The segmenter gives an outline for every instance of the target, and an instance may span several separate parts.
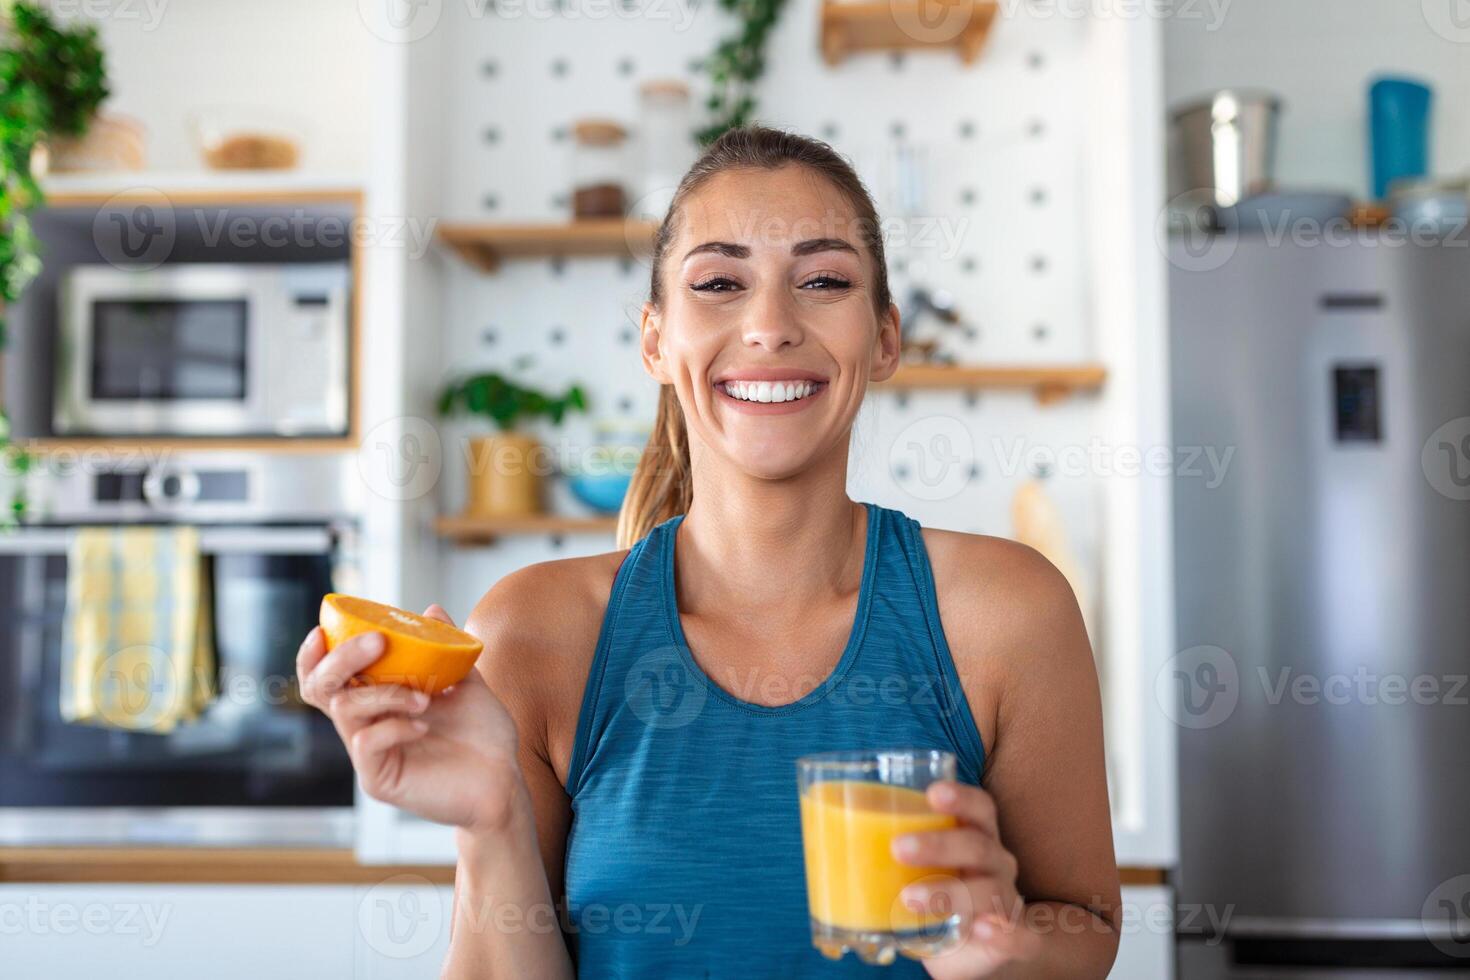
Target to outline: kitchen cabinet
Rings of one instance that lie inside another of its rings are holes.
[[[399,874],[372,885],[264,885],[0,884],[0,939],[7,977],[59,980],[94,980],[99,964],[130,964],[129,974],[156,980],[257,980],[261,978],[351,978],[355,980],[406,980],[437,976],[448,948],[453,889],[412,874]],[[1112,976],[1121,980],[1168,980],[1172,975],[1172,935],[1159,924],[1167,924],[1171,892],[1163,887],[1125,888],[1125,905],[1132,910]]]
[[[452,889],[409,876],[371,885],[264,885],[0,884],[0,940],[6,977],[58,980],[93,980],[103,964],[127,964],[127,976],[146,976],[151,980],[258,980],[262,977],[391,980],[437,976],[447,948]]]

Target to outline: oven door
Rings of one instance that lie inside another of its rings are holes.
[[[161,735],[65,722],[60,713],[61,640],[67,585],[67,529],[24,529],[0,541],[0,707],[0,843],[112,843],[138,841],[190,843],[351,845],[354,781],[350,761],[330,720],[301,701],[295,686],[295,655],[300,641],[316,622],[321,595],[333,590],[338,551],[333,528],[317,526],[211,526],[200,530],[212,577],[219,695],[198,720]]]
[[[61,349],[52,424],[57,433],[79,435],[255,435],[270,427],[264,393],[263,325],[268,298],[261,272],[240,266],[185,265],[148,270],[128,270],[104,266],[79,266],[64,274],[60,290]]]

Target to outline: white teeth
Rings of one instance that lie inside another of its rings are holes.
[[[815,391],[816,383],[807,381],[781,382],[757,382],[734,381],[724,383],[723,390],[729,395],[741,400],[766,403],[791,401],[805,397]]]

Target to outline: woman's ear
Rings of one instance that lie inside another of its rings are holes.
[[[901,357],[901,332],[900,311],[896,304],[890,303],[885,315],[879,318],[878,330],[873,351],[869,382],[881,382],[890,378],[898,368]]]
[[[640,337],[641,357],[646,373],[660,384],[668,384],[672,382],[666,377],[660,345],[661,335],[661,314],[651,302],[645,302],[642,307],[640,322]]]

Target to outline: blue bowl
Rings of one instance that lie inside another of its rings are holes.
[[[576,498],[591,509],[604,513],[615,513],[619,511],[631,482],[631,474],[607,474],[605,475],[577,475],[568,478],[568,486]]]

